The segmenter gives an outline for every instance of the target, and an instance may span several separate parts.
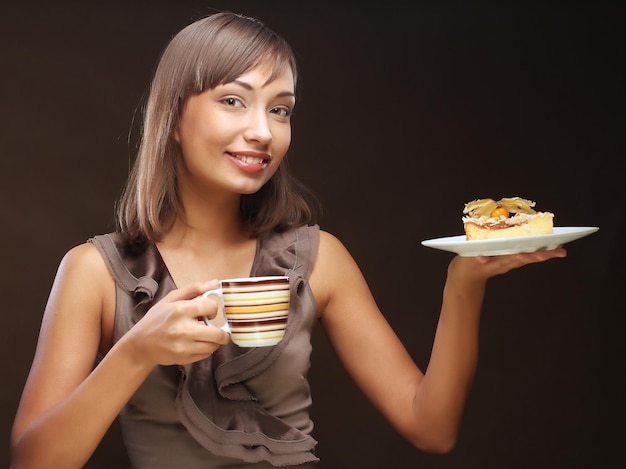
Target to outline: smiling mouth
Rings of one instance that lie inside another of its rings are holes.
[[[238,158],[242,161],[249,164],[260,164],[264,162],[264,159],[262,158],[246,156],[240,156],[236,155],[236,158]]]
[[[245,155],[233,154],[231,152],[231,156],[247,164],[257,165],[267,163],[268,160],[260,157],[249,156]]]

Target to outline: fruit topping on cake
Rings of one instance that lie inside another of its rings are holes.
[[[519,197],[501,198],[497,201],[493,199],[479,199],[466,203],[463,211],[464,215],[462,219],[467,240],[493,239],[553,233],[553,213],[535,210],[535,202]]]

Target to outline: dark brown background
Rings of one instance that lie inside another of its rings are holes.
[[[422,239],[460,234],[462,204],[474,198],[518,195],[536,200],[540,208],[555,212],[557,226],[600,226],[599,233],[567,245],[570,257],[526,268],[491,281],[484,310],[480,367],[468,403],[457,449],[447,456],[424,455],[412,448],[391,430],[345,375],[320,329],[316,330],[312,373],[315,431],[324,468],[557,468],[602,467],[623,453],[623,379],[624,253],[624,100],[623,49],[619,42],[624,19],[623,2],[413,2],[412,7],[392,0],[381,2],[139,1],[77,2],[4,2],[0,19],[0,175],[2,270],[1,318],[0,463],[8,461],[9,430],[34,351],[42,311],[59,261],[66,250],[93,235],[112,230],[113,205],[127,173],[136,127],[132,122],[157,59],[167,40],[188,22],[220,8],[257,16],[289,39],[300,57],[302,79],[290,159],[295,170],[319,195],[326,208],[320,225],[342,239],[360,264],[384,312],[421,367],[427,364],[449,254],[420,246]],[[91,468],[127,468],[115,430],[90,463]]]

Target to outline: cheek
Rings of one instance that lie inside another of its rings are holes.
[[[215,147],[222,147],[231,141],[236,131],[228,126],[223,121],[212,119],[203,118],[190,122],[188,126],[183,131],[179,132],[179,138],[189,149],[194,148],[200,149],[204,151],[209,150]]]
[[[291,127],[287,127],[281,129],[273,135],[274,155],[278,156],[282,159],[285,155],[290,147],[291,139]]]

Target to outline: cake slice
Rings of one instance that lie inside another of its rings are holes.
[[[535,202],[518,197],[511,197],[496,201],[492,199],[479,199],[466,203],[463,211],[464,215],[462,219],[467,240],[480,240],[515,237],[553,233],[553,222],[554,214],[550,212],[543,212],[534,210]]]

